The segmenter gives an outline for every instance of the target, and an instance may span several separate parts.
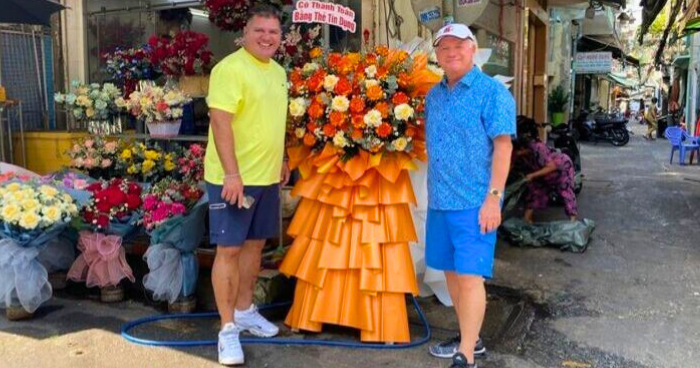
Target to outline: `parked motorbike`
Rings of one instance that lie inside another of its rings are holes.
[[[618,147],[626,145],[629,141],[630,137],[630,133],[627,126],[628,120],[619,114],[607,114],[601,111],[590,113],[586,110],[582,110],[578,117],[574,121],[573,123],[579,133],[580,139],[584,140],[597,142],[602,140],[607,141]]]

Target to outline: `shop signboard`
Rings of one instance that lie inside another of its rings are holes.
[[[333,25],[339,27],[345,31],[355,33],[356,29],[355,12],[350,8],[337,4],[312,0],[301,0],[296,3],[296,7],[293,12],[292,19],[294,23],[319,23]]]
[[[578,52],[574,62],[574,71],[578,74],[604,74],[612,72],[612,52]]]

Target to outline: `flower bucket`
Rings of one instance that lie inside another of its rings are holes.
[[[186,314],[194,312],[196,308],[197,300],[193,295],[188,297],[180,298],[173,303],[168,303],[168,312],[172,314]]]
[[[185,94],[191,97],[205,97],[208,93],[209,79],[209,75],[195,75],[191,76],[181,76],[179,80],[179,89]]]
[[[163,138],[164,137],[174,137],[178,135],[181,125],[181,119],[171,121],[147,122],[148,131],[150,136]]]
[[[33,313],[26,311],[23,307],[19,306],[9,306],[5,311],[6,318],[10,321],[17,321],[29,319],[33,318]]]
[[[101,302],[106,303],[111,303],[120,302],[124,300],[124,291],[120,284],[115,286],[110,286],[102,287],[100,291],[100,298]]]

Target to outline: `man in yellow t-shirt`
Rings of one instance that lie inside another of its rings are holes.
[[[272,59],[281,42],[281,26],[277,11],[269,6],[258,6],[251,9],[244,32],[244,45],[240,50],[226,57],[216,65],[212,72],[207,100],[210,110],[209,142],[205,158],[205,178],[210,205],[210,241],[218,246],[212,272],[212,282],[222,327],[219,336],[219,363],[226,365],[244,364],[244,357],[238,334],[246,330],[259,337],[273,337],[280,329],[260,315],[252,303],[254,287],[261,264],[261,252],[266,239],[277,236],[279,227],[279,186],[289,180],[289,169],[283,160],[287,102],[287,84],[285,70]]]

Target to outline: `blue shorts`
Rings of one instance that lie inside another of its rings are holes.
[[[241,246],[247,240],[259,240],[277,237],[279,233],[280,204],[279,185],[261,186],[244,186],[244,195],[254,197],[254,202],[250,208],[238,208],[238,204],[232,205],[221,198],[222,186],[206,183],[206,187],[209,199],[209,229],[210,243],[220,246]]]
[[[456,211],[443,211],[429,209],[427,217],[426,230],[426,262],[429,267],[439,270],[456,272],[457,274],[476,275],[486,278],[492,278],[496,238],[496,231],[485,234],[480,233],[479,217],[480,207],[475,209]]]

